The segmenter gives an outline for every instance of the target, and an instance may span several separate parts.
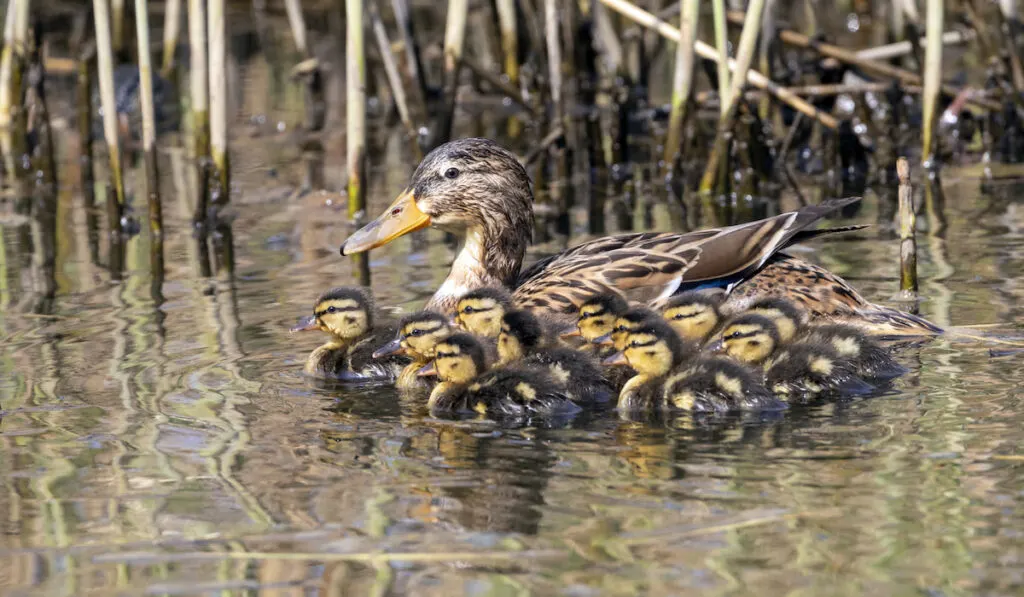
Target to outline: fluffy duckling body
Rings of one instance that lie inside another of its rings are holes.
[[[849,324],[837,323],[808,324],[809,317],[806,311],[790,300],[779,297],[759,300],[750,306],[747,312],[762,315],[772,320],[776,324],[782,344],[793,341],[805,343],[828,345],[842,358],[852,364],[858,376],[863,378],[885,380],[892,379],[906,373],[906,368],[899,364],[886,349],[860,329]]]
[[[418,371],[434,359],[437,344],[455,333],[450,323],[449,318],[438,312],[425,310],[407,315],[399,322],[397,337],[387,344],[377,349],[373,354],[373,358],[382,358],[392,355],[405,355],[411,358],[411,363],[404,367],[396,380],[396,386],[400,389],[414,389],[428,387],[432,384],[424,377],[418,376]]]
[[[497,347],[500,365],[507,366],[517,363],[547,369],[553,379],[563,385],[571,399],[580,404],[603,402],[611,397],[611,385],[605,380],[600,364],[592,355],[564,346],[559,346],[545,337],[544,330],[535,315],[526,310],[512,310],[503,316]]]
[[[869,392],[874,388],[857,376],[855,365],[840,355],[829,345],[812,341],[801,341],[782,344],[780,333],[774,321],[762,315],[748,314],[737,317],[724,327],[722,334],[723,348],[726,354],[744,363],[763,366],[765,383],[770,390],[789,399],[830,394],[853,394]]]
[[[650,319],[627,333],[624,350],[620,354],[637,372],[637,376],[624,386],[617,405],[623,410],[649,410],[653,408],[665,408],[701,412],[724,412],[740,410],[773,410],[785,407],[762,384],[757,376],[745,367],[722,357],[706,356],[691,358],[696,352],[695,345],[684,342],[670,325],[660,319]]]
[[[519,418],[533,416],[553,416],[574,414],[580,410],[558,383],[544,369],[526,366],[510,366],[487,370],[483,347],[475,337],[469,334],[456,333],[437,344],[434,362],[421,370],[421,375],[435,373],[440,381],[431,393],[428,405],[432,412],[450,412],[471,411],[497,418]]]
[[[670,298],[663,306],[661,310],[662,317],[684,340],[704,345],[719,328],[722,322],[722,315],[720,309],[722,297],[699,291],[688,291]]]
[[[408,357],[401,355],[391,355],[378,359],[373,358],[374,349],[396,334],[395,326],[382,324],[376,320],[377,313],[371,294],[362,288],[344,287],[330,290],[322,294],[315,303],[313,315],[308,317],[291,331],[322,331],[331,335],[331,339],[313,351],[308,357],[305,368],[306,373],[316,376],[354,381],[385,380],[394,380],[410,361]]]

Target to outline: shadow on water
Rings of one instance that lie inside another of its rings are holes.
[[[338,257],[337,248],[350,231],[344,194],[322,190],[343,188],[344,139],[338,137],[337,76],[325,79],[326,125],[318,135],[292,130],[304,117],[303,88],[283,83],[292,58],[271,3],[256,2],[259,45],[278,44],[277,51],[233,54],[233,201],[205,237],[194,234],[197,175],[174,134],[165,137],[159,154],[165,226],[163,267],[153,274],[149,234],[113,238],[101,217],[108,194],[78,188],[80,160],[61,165],[56,191],[22,190],[6,199],[0,229],[0,582],[6,594],[74,595],[236,593],[325,594],[621,594],[742,593],[1019,594],[1022,559],[1014,532],[1024,523],[1021,441],[1024,427],[1024,376],[1012,348],[950,336],[896,353],[911,372],[871,398],[798,406],[768,417],[627,419],[601,412],[552,425],[509,426],[428,417],[421,401],[399,397],[392,388],[323,385],[301,375],[305,355],[318,343],[286,332],[324,288],[369,280],[380,304],[406,310],[420,306],[446,276],[454,251],[436,229],[400,240],[357,261]],[[865,156],[845,153],[841,137],[834,157],[804,156],[820,170],[795,172],[800,187],[764,184],[704,203],[680,183],[664,201],[651,136],[642,128],[618,146],[590,125],[590,172],[568,180],[542,170],[537,192],[556,203],[575,196],[575,208],[542,224],[550,240],[531,249],[529,260],[596,233],[725,224],[771,215],[836,194],[864,193],[865,200],[837,219],[873,227],[791,250],[848,278],[868,299],[891,304],[899,276],[895,176],[881,172],[868,180],[826,172],[828,160],[854,165]],[[1019,336],[1024,310],[1024,210],[1020,208],[1021,170],[965,165],[947,167],[938,181],[917,183],[923,315],[943,325],[990,324],[977,335]],[[368,213],[377,213],[404,188],[415,163],[406,132],[399,126],[371,131]],[[482,132],[527,155],[535,141],[528,117],[510,125],[506,113],[483,100],[457,117],[457,135]],[[76,154],[78,143],[56,136],[57,150]],[[129,204],[141,222],[146,200],[139,194]],[[142,180],[142,164],[129,161],[129,181]],[[794,136],[817,134],[794,119]],[[64,95],[49,94],[56,113]]]

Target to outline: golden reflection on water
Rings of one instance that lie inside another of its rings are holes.
[[[165,153],[168,272],[159,305],[150,296],[146,235],[128,242],[123,282],[110,283],[103,243],[94,251],[81,201],[69,191],[57,194],[57,222],[38,218],[0,227],[0,584],[5,595],[191,594],[215,591],[272,595],[575,593],[609,595],[752,592],[771,594],[1015,593],[1023,584],[1019,530],[1024,524],[1022,373],[1016,356],[991,356],[988,344],[949,338],[902,350],[900,359],[913,370],[888,393],[866,400],[818,405],[767,418],[736,418],[713,424],[688,419],[628,421],[600,414],[561,428],[500,429],[483,423],[437,421],[387,388],[328,388],[302,378],[301,361],[317,340],[292,336],[286,330],[327,286],[352,283],[351,262],[336,255],[347,230],[337,196],[298,193],[307,167],[288,134],[237,144],[233,229],[234,271],[213,267],[187,232],[191,209],[180,153]],[[1021,335],[1024,214],[1017,203],[1021,183],[997,181],[982,195],[975,175],[945,172],[944,229],[926,217],[920,247],[925,316],[947,325],[998,324],[997,333]],[[383,305],[415,309],[443,279],[452,252],[433,230],[372,253],[373,288]],[[871,298],[885,302],[896,293],[898,247],[885,225],[798,251],[848,277]],[[371,205],[377,210],[404,187],[411,167],[398,136],[391,135],[373,174]],[[322,158],[327,187],[340,187],[341,142],[327,137]],[[870,191],[855,222],[887,222],[887,197]]]

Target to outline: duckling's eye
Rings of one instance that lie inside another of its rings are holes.
[[[470,306],[467,306],[463,308],[463,313],[467,314],[471,314],[475,312],[474,308]]]
[[[454,179],[458,177],[460,173],[458,169],[453,167],[449,167],[444,173],[444,176],[449,179]]]
[[[425,331],[421,329],[413,329],[407,334],[410,336],[417,337],[422,335],[426,332]]]
[[[334,313],[337,311],[336,307],[332,306],[329,306],[326,311],[329,313]]]

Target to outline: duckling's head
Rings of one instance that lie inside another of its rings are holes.
[[[312,315],[304,321],[304,325],[297,327],[292,331],[321,330],[343,340],[353,340],[366,334],[373,327],[375,308],[372,297],[367,289],[352,287],[338,287],[330,290],[322,294],[315,303]]]
[[[599,338],[612,332],[617,317],[630,309],[627,301],[619,293],[609,292],[596,295],[585,301],[579,308],[576,334],[570,335],[578,335],[588,342],[594,342]]]
[[[734,319],[727,324],[722,333],[722,342],[725,353],[742,362],[756,364],[764,362],[773,352],[780,342],[780,335],[777,326],[774,321],[762,315],[750,314],[744,314]]]
[[[671,298],[663,307],[662,316],[682,339],[698,342],[702,342],[712,333],[719,323],[721,318],[719,309],[720,299],[709,294],[696,291],[689,291]]]
[[[502,238],[508,255],[521,261],[532,234],[533,224],[532,196],[530,180],[524,167],[514,154],[488,139],[468,138],[445,143],[428,154],[415,171],[408,187],[381,216],[352,235],[340,249],[343,255],[365,251],[387,243],[407,233],[432,225],[457,232],[478,228],[489,238]]]
[[[624,344],[622,352],[631,367],[642,375],[654,377],[666,375],[673,367],[679,364],[689,355],[690,351],[674,330],[666,323],[656,318],[652,318],[638,324],[632,329],[624,334]]]
[[[486,369],[484,351],[480,343],[473,335],[465,333],[456,333],[438,343],[436,347],[434,364],[438,378],[443,382],[456,383],[469,383]]]
[[[643,324],[652,320],[661,320],[658,314],[648,308],[636,307],[628,310],[617,317],[610,338],[616,349],[620,352],[624,350],[628,333],[637,329]]]
[[[452,335],[453,331],[447,317],[440,313],[433,311],[426,310],[408,315],[400,321],[399,330],[399,343],[401,351],[419,360],[430,359],[434,357],[436,347],[439,342]]]
[[[500,363],[504,364],[524,358],[528,354],[540,348],[543,342],[543,328],[535,315],[525,310],[514,310],[506,313],[502,319],[500,333],[498,337],[497,348]]]
[[[753,303],[747,308],[746,312],[764,316],[774,321],[777,327],[780,341],[785,342],[792,340],[798,330],[807,320],[807,315],[805,310],[792,301],[781,297],[773,297],[759,300]]]
[[[465,294],[458,300],[454,319],[456,323],[465,330],[471,333],[490,338],[496,338],[501,330],[501,321],[506,311],[511,308],[511,296],[506,290],[495,287],[487,287],[474,290]]]

